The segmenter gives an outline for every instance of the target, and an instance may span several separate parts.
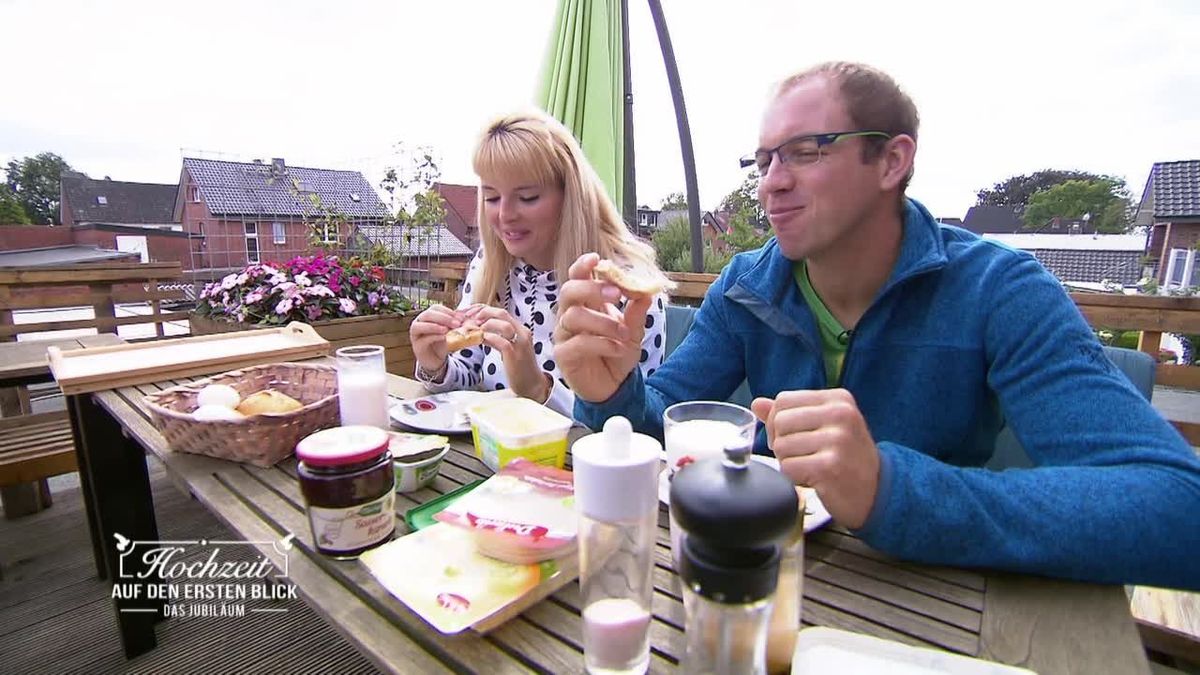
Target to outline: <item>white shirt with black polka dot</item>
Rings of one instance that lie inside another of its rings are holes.
[[[509,271],[506,285],[500,291],[503,307],[531,331],[534,352],[543,370],[551,375],[553,384],[549,399],[544,402],[549,408],[573,418],[574,396],[561,376],[553,355],[553,334],[557,313],[558,286],[554,271],[540,271],[519,260]],[[430,391],[473,390],[491,391],[510,387],[500,353],[486,345],[464,349],[449,356],[447,372],[440,382],[430,381],[418,367],[417,376]],[[666,298],[664,294],[657,297],[647,314],[640,364],[644,377],[648,377],[662,364],[665,341],[665,310]],[[482,249],[469,264],[458,309],[474,304],[473,293],[483,266]]]

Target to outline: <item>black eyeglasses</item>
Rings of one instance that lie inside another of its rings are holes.
[[[824,148],[844,138],[859,137],[881,137],[887,139],[892,138],[892,134],[883,131],[867,130],[860,130],[798,136],[787,140],[774,148],[759,150],[738,160],[742,169],[753,167],[760,176],[765,175],[769,169],[773,155],[777,155],[785,166],[799,167],[818,163],[824,154]]]

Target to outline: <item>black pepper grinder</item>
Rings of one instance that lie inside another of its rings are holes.
[[[680,574],[683,586],[687,648],[683,672],[729,675],[766,673],[766,635],[776,586],[783,538],[793,529],[798,513],[798,499],[793,484],[778,471],[750,460],[751,446],[725,448],[725,458],[700,461],[677,474],[670,486],[670,507],[683,533]]]

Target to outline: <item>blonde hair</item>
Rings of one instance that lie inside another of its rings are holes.
[[[647,278],[666,281],[656,262],[653,248],[633,235],[625,225],[618,211],[609,198],[601,180],[586,159],[572,134],[556,120],[539,111],[527,111],[498,117],[487,125],[477,141],[473,159],[474,170],[480,178],[511,174],[532,178],[540,185],[560,187],[563,191],[559,230],[555,239],[554,272],[559,285],[567,281],[569,265],[586,252],[596,252],[603,258],[611,259]],[[480,237],[484,255],[483,268],[476,286],[475,300],[492,305],[499,305],[499,294],[515,261],[485,219],[483,193],[480,189],[477,208]]]

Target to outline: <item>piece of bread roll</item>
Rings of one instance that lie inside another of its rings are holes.
[[[286,413],[302,408],[303,404],[297,400],[278,391],[271,389],[267,389],[252,394],[243,399],[236,410],[246,416],[267,413]]]
[[[446,335],[446,346],[449,351],[456,351],[473,346],[479,345],[483,343],[483,330],[478,327],[470,327],[464,326],[449,331]]]
[[[614,284],[629,298],[637,298],[652,297],[667,289],[667,284],[665,280],[640,277],[630,271],[623,269],[611,260],[603,259],[598,262],[593,271],[594,276],[599,280]]]

